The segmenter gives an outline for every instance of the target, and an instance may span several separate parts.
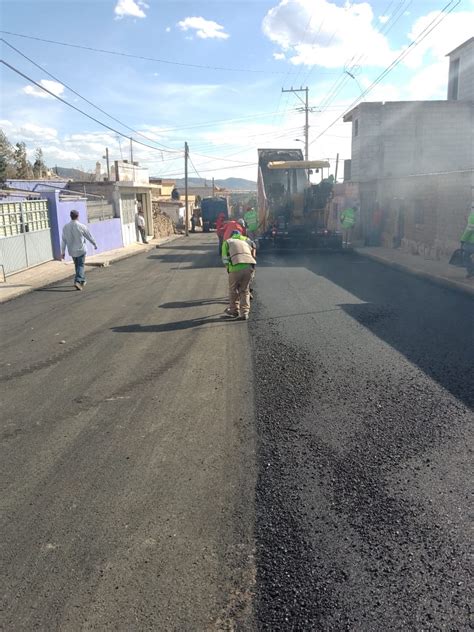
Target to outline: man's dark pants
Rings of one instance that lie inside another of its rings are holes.
[[[73,257],[75,268],[75,276],[74,283],[84,283],[86,279],[85,278],[85,254],[77,257]]]

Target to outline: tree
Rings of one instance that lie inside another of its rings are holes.
[[[27,179],[31,168],[28,161],[26,151],[26,146],[24,142],[19,142],[14,146],[16,147],[13,153],[13,159],[15,164],[16,170],[16,177],[20,179]]]
[[[0,183],[4,183],[7,178],[14,176],[14,171],[12,163],[13,156],[13,152],[12,147],[8,139],[3,130],[0,130]]]
[[[38,148],[35,152],[35,161],[33,165],[33,171],[34,177],[38,178],[42,178],[45,174],[47,168],[44,162],[42,149]]]

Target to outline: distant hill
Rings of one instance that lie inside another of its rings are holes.
[[[215,186],[231,190],[236,190],[257,191],[257,184],[255,181],[239,178],[230,177],[225,179],[215,179]],[[195,187],[207,185],[211,190],[212,186],[212,179],[188,178],[188,185]],[[179,179],[176,181],[178,189],[184,189],[184,179]]]
[[[58,166],[54,169],[58,176],[62,178],[80,181],[90,181],[92,177],[92,174],[78,169],[61,167]]]

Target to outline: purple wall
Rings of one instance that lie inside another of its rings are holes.
[[[96,242],[99,249],[95,250],[91,244],[87,243],[87,254],[90,255],[99,253],[114,249],[123,248],[123,242],[120,217],[106,220],[88,223],[88,228]]]
[[[87,242],[87,256],[123,247],[123,241],[120,217],[91,223],[87,223],[87,202],[84,198],[70,199],[60,199],[60,190],[66,186],[67,182],[54,182],[54,188],[42,186],[42,182],[36,181],[8,180],[9,186],[28,191],[41,191],[41,197],[48,200],[48,204],[50,215],[53,255],[55,259],[60,260],[61,256],[60,246],[63,226],[70,221],[70,211],[74,209],[79,212],[79,221],[87,225],[99,248],[95,251],[93,246]],[[66,252],[65,260],[71,260],[70,255]],[[25,200],[24,195],[19,201]]]

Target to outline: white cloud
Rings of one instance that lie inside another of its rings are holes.
[[[148,4],[141,0],[118,0],[116,5],[114,11],[116,18],[114,19],[121,19],[126,16],[134,17],[139,18],[145,18],[146,14],[144,10],[149,8]]]
[[[273,58],[276,60],[282,60],[286,57],[284,53],[273,53]]]
[[[449,64],[447,58],[426,66],[412,77],[407,86],[407,93],[406,97],[410,100],[422,100],[437,99],[442,100],[446,99],[448,71]]]
[[[431,57],[431,60],[441,61],[447,54],[472,36],[472,23],[473,13],[469,11],[459,11],[447,15],[435,30],[426,37],[406,58],[405,65],[411,68],[420,68],[425,62],[427,57]],[[440,15],[441,11],[433,11],[415,20],[408,35],[410,41],[416,39],[428,25]]]
[[[22,135],[24,139],[36,142],[40,142],[45,140],[50,141],[57,141],[58,133],[56,129],[49,127],[42,127],[38,125],[31,123],[25,123],[18,127],[18,132]]]
[[[387,23],[390,18],[390,16],[386,15],[382,15],[378,18],[381,24],[383,24]]]
[[[279,4],[267,12],[262,24],[263,32],[271,41],[278,44],[284,52],[290,53],[289,61],[295,65],[316,65],[328,68],[340,68],[351,64],[360,54],[365,57],[356,63],[363,65],[383,67],[389,64],[396,54],[390,47],[388,39],[377,30],[377,23],[372,8],[368,2],[353,3],[340,6],[328,0],[281,0]]]
[[[81,160],[81,156],[77,152],[73,151],[68,151],[56,146],[44,146],[42,148],[44,157],[46,162],[51,161],[71,161],[75,162]]]
[[[183,31],[194,30],[197,36],[202,39],[229,39],[229,34],[225,32],[224,27],[214,21],[206,19],[202,17],[187,17],[178,23],[179,28]]]
[[[62,95],[64,91],[64,86],[60,83],[50,80],[40,80],[39,82],[43,87],[47,89],[54,94],[58,96]],[[35,97],[52,99],[53,97],[46,92],[35,86],[28,85],[23,88],[24,93]]]
[[[167,28],[165,29],[166,33],[170,33],[171,31],[171,27],[167,26],[169,27],[165,27]]]

